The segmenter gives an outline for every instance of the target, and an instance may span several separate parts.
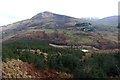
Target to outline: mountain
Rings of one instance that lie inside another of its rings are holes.
[[[81,19],[79,19],[63,15],[61,15],[53,13],[46,11],[41,13],[40,13],[36,15],[29,19],[21,21],[11,24],[4,26],[2,26],[3,30],[3,31],[7,31],[10,30],[8,31],[12,30],[16,31],[25,30],[31,27],[38,28],[52,28],[57,27],[58,28],[62,27],[71,26],[73,25]]]
[[[118,20],[118,16],[109,16],[111,17],[106,17],[98,20],[101,22],[117,22]]]
[[[39,20],[44,19],[48,18],[46,19],[50,18],[48,19],[53,19],[57,20],[66,21],[70,19],[70,18],[74,18],[72,17],[68,17],[70,16],[56,14],[51,12],[46,11],[41,13],[40,13],[36,15],[31,18],[33,20]]]
[[[83,26],[79,27],[79,26],[77,27],[74,25],[79,24],[92,24],[89,26],[93,26],[92,27],[97,29],[97,31],[101,31],[99,30],[104,31],[102,30],[109,31],[114,31],[115,33],[115,27],[113,26],[117,25],[116,19],[117,21],[117,16],[108,17],[101,19],[93,21],[89,20],[76,18],[64,15],[62,15],[46,11],[44,12],[42,12],[34,16],[29,19],[24,20],[11,24],[4,26],[2,26],[2,31],[3,37],[11,35],[15,35],[16,34],[24,32],[22,31],[26,32],[30,30],[35,30],[50,29],[65,29],[70,28],[72,30],[76,28],[79,30],[84,29],[82,30],[87,30],[87,32],[89,28],[85,26],[81,27]]]
[[[118,16],[108,16],[110,17],[106,17],[98,20],[97,22],[104,24],[113,25],[117,25],[118,23]]]
[[[50,12],[47,11],[40,13],[32,17],[31,20],[33,21],[32,25],[29,25],[29,27],[34,26],[41,26],[45,28],[46,26],[47,28],[49,27],[52,28],[50,27],[54,28],[53,27],[61,28],[59,27],[64,27],[72,23],[74,23],[78,21],[79,21],[79,19],[72,17],[64,15],[57,14]]]
[[[68,16],[64,15],[56,14],[51,12],[45,11],[46,12],[42,12],[36,15],[29,19],[24,20],[11,24],[4,26],[2,26],[3,35],[14,34],[16,34],[16,32],[25,31],[29,30],[30,29],[34,29],[49,28],[65,28],[74,26],[76,23],[81,22],[88,22],[90,21],[81,19]]]
[[[92,21],[96,21],[100,19],[96,17],[81,17],[83,18],[79,18],[82,19]]]
[[[76,23],[80,23],[85,22],[91,23],[96,26],[96,24],[98,25],[102,24],[110,26],[108,25],[115,25],[117,24],[117,20],[118,20],[117,16],[106,17],[106,18],[101,19],[93,21],[94,20],[90,20],[82,19],[81,17],[81,19],[68,16],[64,15],[56,14],[51,12],[45,11],[46,12],[42,12],[36,15],[29,19],[20,21],[15,23],[4,26],[2,26],[3,33],[4,32],[10,33],[13,32],[20,31],[29,29],[34,28],[34,29],[47,28],[62,28],[74,26]]]
[[[29,19],[24,20],[11,24],[4,26],[2,26],[2,38],[0,38],[3,41],[20,39],[37,39],[48,40],[54,43],[59,44],[71,44],[75,41],[73,40],[78,40],[79,45],[82,45],[93,46],[100,49],[104,49],[111,48],[115,47],[116,49],[117,40],[118,42],[117,35],[117,28],[114,26],[118,24],[112,22],[116,22],[116,16],[115,18],[109,17],[105,18],[95,21],[94,21],[83,19],[76,18],[64,15],[57,14],[50,12],[46,11],[41,13],[40,13],[36,15]],[[109,21],[114,20],[111,22]],[[76,42],[75,45],[77,44],[78,45]],[[77,38],[79,39],[76,39]]]

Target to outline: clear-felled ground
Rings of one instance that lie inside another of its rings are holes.
[[[11,59],[13,60],[8,60],[5,62],[3,62],[2,75],[3,78],[72,78],[73,76],[73,75],[63,72],[59,72],[52,70],[46,70],[42,71],[38,70],[31,64],[26,63],[18,59],[19,60]]]

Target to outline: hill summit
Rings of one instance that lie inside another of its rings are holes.
[[[32,17],[32,19],[39,19],[46,18],[55,17],[54,14],[54,13],[48,11],[44,11],[44,12],[38,14]]]
[[[61,21],[65,21],[69,19],[74,18],[69,16],[63,15],[62,15],[54,13],[48,11],[44,11],[44,12],[39,13],[31,18],[32,20],[36,20],[47,19],[53,19]]]

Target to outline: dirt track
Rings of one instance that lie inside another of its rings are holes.
[[[94,48],[88,51],[91,51],[89,52],[102,53],[120,53],[120,50],[118,49],[114,49],[102,50]],[[71,46],[60,45],[50,44],[49,43],[50,46],[58,48],[70,48]],[[80,47],[82,46],[77,46]],[[77,47],[76,45],[75,47]]]

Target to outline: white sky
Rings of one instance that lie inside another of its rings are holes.
[[[109,16],[118,15],[118,1],[120,0],[0,0],[0,26],[3,25],[9,24],[14,22],[30,18],[39,13],[45,11],[49,11],[55,13],[66,15],[78,18],[83,17],[96,17],[101,18]]]

